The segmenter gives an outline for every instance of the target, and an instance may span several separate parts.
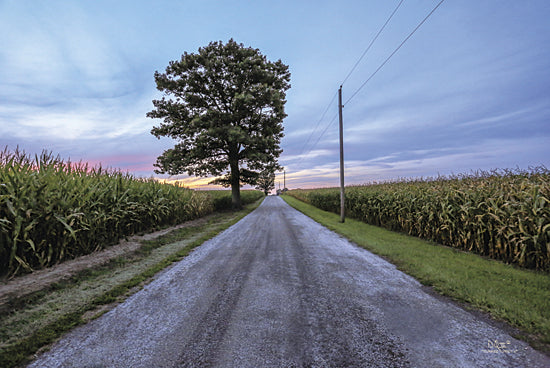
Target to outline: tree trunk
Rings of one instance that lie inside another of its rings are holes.
[[[232,209],[237,210],[242,209],[240,194],[240,174],[239,169],[238,160],[230,160],[230,166],[231,174],[230,172],[231,179],[232,201]]]

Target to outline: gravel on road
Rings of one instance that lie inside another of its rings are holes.
[[[183,260],[160,273],[143,289],[103,316],[70,332],[28,367],[357,367],[550,367],[550,358],[530,348],[526,343],[513,338],[503,330],[447,300],[433,296],[419,282],[397,270],[395,266],[353,244],[290,207],[280,197],[267,197],[260,207],[236,224],[198,248]]]

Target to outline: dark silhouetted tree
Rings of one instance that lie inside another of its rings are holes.
[[[290,71],[281,61],[271,62],[256,49],[245,47],[231,39],[225,45],[221,42],[212,42],[207,46],[199,49],[197,54],[184,53],[179,61],[171,61],[164,74],[155,71],[155,80],[158,90],[165,93],[160,100],[153,100],[154,109],[146,115],[151,118],[164,120],[150,132],[157,137],[166,136],[178,140],[177,144],[157,158],[155,172],[175,175],[185,173],[196,176],[225,175],[220,180],[230,184],[232,191],[232,203],[234,208],[241,208],[240,191],[241,183],[255,185],[261,172],[270,167],[278,168],[277,159],[281,153],[280,140],[284,136],[282,122],[286,115],[284,111],[286,92],[290,87]]]

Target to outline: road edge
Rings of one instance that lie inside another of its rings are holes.
[[[240,211],[229,213],[228,217],[221,222],[208,227],[194,240],[174,254],[170,255],[163,260],[148,268],[139,274],[126,281],[115,286],[101,295],[90,300],[75,311],[65,314],[53,322],[37,330],[30,336],[24,338],[0,350],[0,366],[5,368],[20,367],[25,365],[34,359],[36,352],[45,349],[63,335],[78,326],[85,324],[91,320],[99,317],[107,311],[113,308],[140,290],[152,280],[154,276],[174,263],[182,260],[193,250],[238,222],[258,207],[266,197],[262,197],[254,203],[247,205]]]
[[[545,340],[545,336],[529,330],[523,326],[515,324],[495,314],[489,309],[471,302],[460,295],[453,294],[452,289],[448,290],[432,280],[421,277],[411,270],[411,265],[405,262],[397,260],[385,254],[381,254],[371,247],[367,246],[364,242],[349,236],[339,228],[339,216],[333,213],[321,210],[295,198],[283,195],[282,197],[288,205],[312,219],[332,231],[347,239],[358,246],[378,256],[395,265],[399,270],[416,279],[433,295],[442,298],[448,299],[463,309],[469,312],[481,317],[499,327],[508,331],[513,337],[527,342],[534,349],[550,357],[550,344]],[[329,223],[325,223],[308,212],[303,207],[310,208],[335,218]],[[412,238],[416,241],[423,242],[433,246],[431,242],[376,227],[384,232]],[[363,224],[367,227],[374,227],[356,220],[350,220],[360,225]],[[300,208],[295,207],[294,200],[300,203]],[[479,257],[470,253],[466,256]],[[453,249],[444,246],[445,249]],[[498,262],[491,259],[490,262]]]

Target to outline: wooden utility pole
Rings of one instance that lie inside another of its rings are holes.
[[[341,217],[340,222],[344,224],[345,218],[345,204],[344,181],[344,162],[343,139],[343,115],[342,108],[343,110],[342,99],[342,87],[341,85],[338,91],[338,95],[339,105],[338,103],[339,111],[339,131],[340,153],[340,204],[341,208],[340,209],[340,213]]]

